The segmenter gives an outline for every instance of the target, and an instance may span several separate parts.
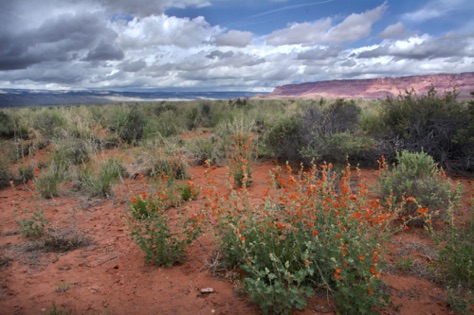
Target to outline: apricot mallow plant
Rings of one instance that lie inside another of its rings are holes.
[[[339,312],[343,314],[366,314],[375,313],[387,303],[388,297],[382,290],[382,274],[384,243],[389,233],[388,225],[393,216],[392,212],[386,211],[378,201],[367,202],[368,187],[361,182],[351,187],[351,170],[349,165],[338,175],[330,163],[319,166],[313,165],[310,170],[295,172],[287,164],[286,169],[276,168],[271,171],[272,178],[262,202],[257,202],[245,187],[233,190],[227,198],[215,198],[218,189],[206,189],[204,195],[208,220],[213,225],[221,251],[225,256],[229,265],[241,268],[245,275],[245,291],[254,302],[258,304],[263,313],[289,313],[294,309],[303,309],[307,303],[307,298],[313,295],[316,290],[326,290],[335,302]]]

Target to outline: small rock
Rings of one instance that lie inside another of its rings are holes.
[[[203,288],[199,291],[203,294],[207,294],[214,293],[214,289],[209,287],[207,288]]]

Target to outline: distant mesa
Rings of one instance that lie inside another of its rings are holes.
[[[442,74],[424,75],[400,77],[390,77],[370,79],[339,80],[325,81],[297,84],[285,85],[277,87],[269,94],[262,97],[267,98],[305,98],[310,99],[329,98],[327,99],[341,98],[356,99],[360,98],[367,99],[378,99],[390,96],[394,97],[405,91],[414,89],[418,93],[424,93],[434,86],[440,95],[446,91],[452,91],[455,86],[459,94],[458,98],[463,99],[467,99],[471,98],[470,92],[474,90],[474,72],[468,72],[456,74]]]

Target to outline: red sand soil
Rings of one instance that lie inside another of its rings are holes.
[[[90,240],[90,245],[63,253],[47,252],[33,249],[32,241],[21,236],[13,210],[35,209],[35,200],[29,187],[18,185],[14,188],[0,189],[0,258],[9,259],[9,264],[0,265],[0,314],[46,314],[53,309],[53,303],[60,310],[70,310],[74,314],[259,314],[259,309],[239,290],[239,274],[230,272],[221,277],[211,274],[212,236],[204,235],[188,249],[186,263],[169,268],[162,268],[144,263],[144,254],[129,236],[128,228],[124,218],[129,205],[122,206],[120,198],[110,199],[91,198],[69,191],[54,199],[38,201],[46,218],[54,227],[73,229]],[[394,270],[388,270],[383,276],[393,304],[381,313],[386,314],[451,314],[443,288],[426,277],[415,274],[401,274]],[[431,259],[429,250],[419,250],[432,246],[429,236],[421,230],[412,230],[395,235],[389,248],[388,260],[395,263],[403,251],[412,256],[414,260],[427,262]],[[253,183],[250,190],[257,200],[266,188],[270,169],[275,166],[275,162],[260,162],[253,168]],[[327,297],[322,296],[309,299],[305,311],[296,311],[295,314],[335,314]],[[130,197],[130,191],[139,192],[143,188],[141,180],[127,179],[123,183],[116,186],[116,194],[124,199]],[[224,167],[214,167],[209,170],[216,182],[226,192],[225,184],[228,179],[228,169]],[[204,165],[191,168],[192,179],[195,184],[205,187]],[[362,176],[370,186],[377,180],[377,171],[362,170]],[[190,211],[198,209],[203,203],[199,198],[195,201],[184,204]],[[472,189],[472,182],[462,180],[467,189]],[[213,293],[200,293],[203,288],[212,288]]]

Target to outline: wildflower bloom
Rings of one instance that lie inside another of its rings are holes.
[[[319,232],[317,230],[313,230],[313,236],[316,236],[314,237],[318,236]]]

